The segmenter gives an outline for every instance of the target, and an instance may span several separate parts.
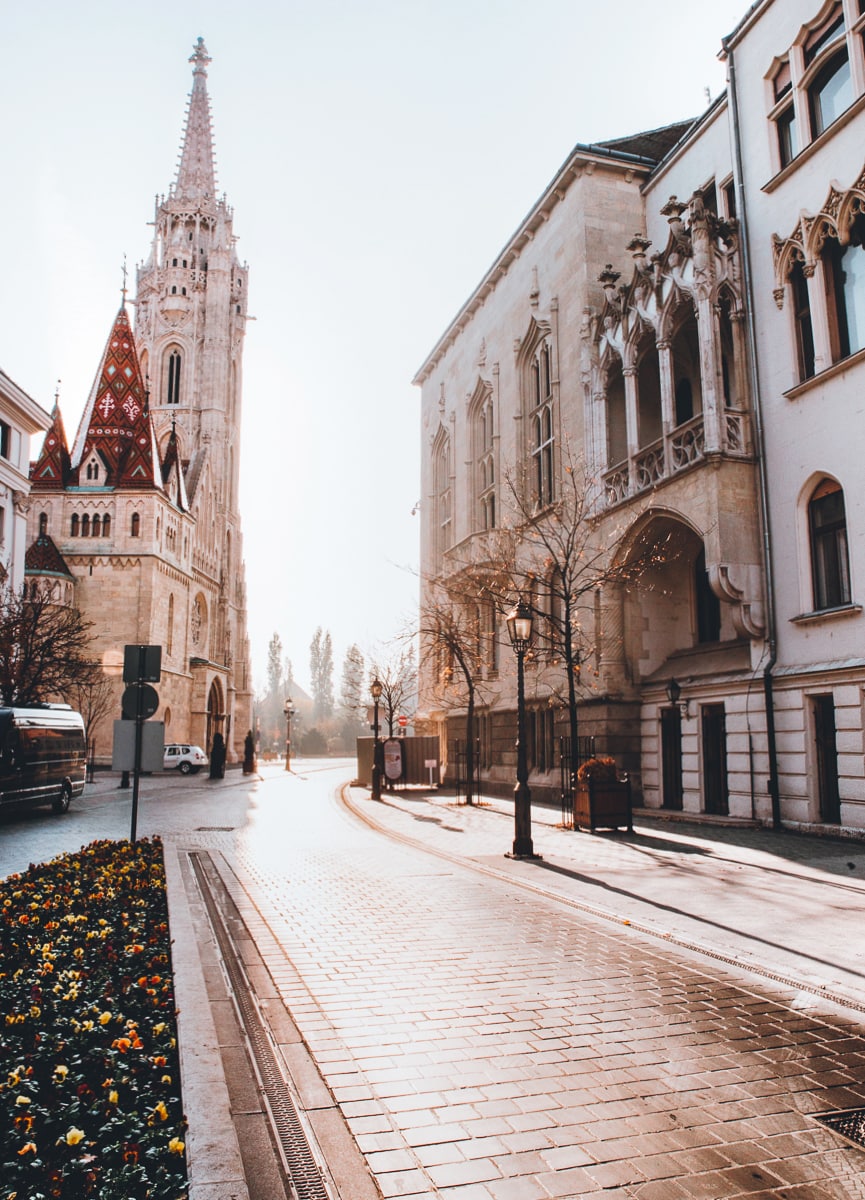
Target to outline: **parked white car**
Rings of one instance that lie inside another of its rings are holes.
[[[198,773],[201,768],[208,765],[208,757],[200,747],[187,744],[166,744],[164,750],[163,769],[177,769],[182,774]]]

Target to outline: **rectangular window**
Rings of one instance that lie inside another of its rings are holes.
[[[0,421],[0,454],[4,459],[9,460],[12,446],[11,428],[5,421]]]
[[[785,167],[795,158],[799,150],[795,111],[791,103],[776,119],[776,125],[781,166]]]
[[[722,190],[724,201],[725,214],[727,218],[731,220],[736,218],[736,198],[734,181],[731,180],[723,185]]]

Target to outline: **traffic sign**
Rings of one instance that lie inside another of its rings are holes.
[[[124,646],[124,660],[123,679],[124,683],[145,682],[159,682],[161,675],[161,645],[144,645],[134,644]]]
[[[147,719],[155,713],[159,705],[159,695],[153,687],[145,683],[132,683],[124,691],[121,702],[122,717],[128,720]]]
[[[400,728],[405,728],[408,724],[408,717],[404,715],[400,715],[397,722]]]

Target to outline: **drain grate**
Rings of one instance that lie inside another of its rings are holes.
[[[815,1120],[829,1128],[853,1144],[859,1147],[865,1147],[865,1108],[856,1108],[814,1116]]]
[[[260,1014],[250,994],[251,989],[207,878],[202,855],[194,852],[189,856],[212,925],[260,1079],[263,1098],[282,1152],[283,1163],[292,1185],[292,1195],[299,1200],[330,1200],[330,1195],[297,1108],[293,1100]]]

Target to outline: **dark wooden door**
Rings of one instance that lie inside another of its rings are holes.
[[[683,806],[682,797],[682,751],[681,714],[677,707],[661,709],[662,787],[663,791],[662,799],[663,807],[670,809],[681,810]]]
[[[817,778],[821,820],[828,823],[840,823],[840,798],[839,791],[834,700],[832,694],[812,697],[814,717],[816,752]]]
[[[704,705],[701,711],[704,806],[706,813],[724,815],[728,813],[728,791],[725,710],[723,704]]]

